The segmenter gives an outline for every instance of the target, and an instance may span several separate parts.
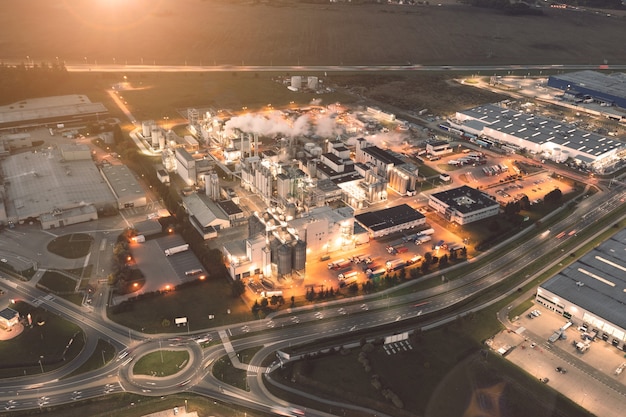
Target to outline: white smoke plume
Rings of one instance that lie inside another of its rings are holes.
[[[334,119],[327,116],[320,117],[315,122],[307,115],[301,115],[294,120],[286,119],[283,113],[276,111],[271,113],[259,114],[248,114],[234,117],[227,121],[224,126],[224,134],[228,136],[235,135],[237,130],[243,132],[256,134],[269,137],[279,135],[290,137],[302,136],[314,133],[322,137],[332,137],[337,135],[341,130],[337,125]]]
[[[332,138],[336,136],[342,132],[342,130],[336,123],[335,119],[325,115],[318,117],[315,127],[315,133],[319,136],[325,138]]]
[[[393,150],[400,151],[403,144],[407,139],[407,135],[403,133],[395,132],[389,132],[387,133],[378,133],[374,135],[366,136],[365,139],[369,142],[383,149],[389,149]]]

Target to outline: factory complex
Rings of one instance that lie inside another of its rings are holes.
[[[389,207],[389,197],[416,196],[426,178],[418,172],[425,160],[416,156],[421,148],[431,162],[454,152],[451,141],[421,126],[397,118],[395,114],[373,107],[347,108],[338,103],[327,105],[312,104],[302,108],[275,109],[270,105],[255,113],[190,108],[185,111],[186,124],[168,130],[153,120],[140,121],[131,135],[137,144],[162,158],[154,168],[158,180],[176,187],[182,195],[182,205],[194,229],[204,241],[220,237],[220,232],[235,227],[247,231],[246,235],[219,245],[232,279],[261,274],[266,277],[302,277],[308,256],[318,259],[388,235],[428,227],[424,215],[405,203]],[[148,200],[143,186],[125,165],[96,162],[87,144],[65,143],[34,151],[26,132],[4,134],[1,142],[11,147],[1,164],[4,181],[0,221],[8,225],[37,221],[46,229],[92,220],[102,213],[147,206]],[[560,163],[570,160],[597,173],[609,172],[621,165],[626,149],[620,141],[498,103],[457,112],[444,128],[486,148],[493,146],[511,152],[525,150]],[[429,209],[447,222],[464,225],[500,214],[500,202],[468,184],[426,194]],[[55,116],[59,123],[72,108],[75,114],[95,115],[107,112],[82,96],[63,97],[55,104],[33,106],[46,125]],[[33,116],[29,113],[21,117],[27,127]],[[14,108],[2,117],[16,119]]]

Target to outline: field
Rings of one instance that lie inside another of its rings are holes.
[[[378,4],[312,3],[285,0],[281,1],[179,0],[175,2],[160,0],[106,1],[59,0],[42,2],[34,0],[5,0],[0,18],[1,59],[12,62],[32,63],[61,61],[69,63],[109,64],[246,65],[400,65],[408,63],[430,65],[565,64],[614,64],[626,62],[626,49],[619,47],[624,21],[621,17],[561,10],[544,9],[545,16],[508,16],[493,11],[446,3],[442,6],[403,6]]]

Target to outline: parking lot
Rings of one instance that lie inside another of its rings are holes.
[[[553,178],[553,170],[549,165],[517,155],[502,155],[483,150],[484,157],[478,162],[460,165],[453,164],[460,160],[468,154],[464,152],[458,152],[441,157],[436,163],[432,163],[436,169],[443,170],[452,177],[452,183],[445,188],[453,188],[464,185],[479,189],[492,196],[500,203],[505,204],[526,195],[533,204],[541,203],[546,194],[558,187],[564,195],[572,191],[572,186],[559,175]],[[532,170],[524,173],[518,166],[532,168]],[[462,149],[458,145],[456,149]]]
[[[188,250],[165,257],[165,249],[185,244],[183,238],[174,234],[155,239],[149,239],[142,243],[134,243],[131,248],[137,268],[141,270],[145,278],[145,284],[138,292],[116,297],[112,301],[116,304],[127,298],[135,296],[139,293],[145,293],[168,289],[185,282],[197,279],[205,272],[200,262],[192,251]],[[186,272],[195,272],[190,275]]]
[[[513,322],[511,328],[500,333],[493,339],[492,348],[496,351],[502,347],[511,348],[505,356],[510,361],[553,388],[598,416],[623,416],[623,405],[626,398],[626,388],[623,373],[616,374],[617,368],[626,361],[623,351],[600,339],[590,343],[590,348],[582,354],[572,343],[582,341],[582,333],[575,323],[565,331],[566,339],[560,339],[551,344],[548,340],[553,333],[567,323],[566,319],[536,304]],[[536,309],[541,315],[527,316]]]

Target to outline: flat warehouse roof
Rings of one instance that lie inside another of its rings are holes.
[[[365,227],[371,230],[381,230],[425,218],[421,213],[406,204],[405,204],[385,209],[361,214],[355,216],[355,219]]]
[[[609,75],[591,70],[585,70],[576,72],[553,75],[549,77],[571,83],[572,83],[574,88],[578,85],[583,86],[588,89],[614,96],[626,98],[626,74],[617,72]]]
[[[41,98],[29,99],[8,105],[0,107],[0,126],[31,122],[42,120],[48,120],[61,119],[76,116],[81,116],[97,114],[105,115],[108,111],[102,103],[92,103],[87,96],[81,95],[66,95]]]
[[[626,145],[623,142],[591,132],[579,129],[575,126],[556,120],[533,114],[501,107],[494,104],[489,104],[458,112],[457,114],[470,118],[462,123],[467,123],[471,120],[478,120],[486,125],[482,128],[487,130],[487,135],[489,129],[509,135],[512,140],[521,139],[538,144],[552,143],[565,149],[569,149],[595,156],[599,156]]]
[[[626,330],[626,229],[622,229],[610,239],[603,243],[539,287],[567,300],[592,313]]]
[[[32,217],[36,218],[45,213],[49,213],[57,209],[61,210],[78,206],[82,204],[94,204],[99,207],[108,204],[116,205],[115,198],[93,162],[89,160],[63,160],[61,152],[57,149],[20,153],[8,157],[0,163],[7,193],[7,216],[22,220]]]

